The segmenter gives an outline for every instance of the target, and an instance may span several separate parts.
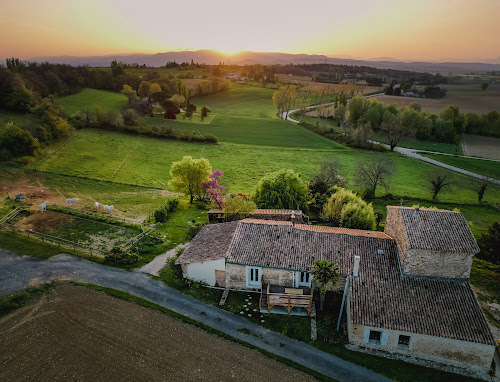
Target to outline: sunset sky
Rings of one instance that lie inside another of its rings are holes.
[[[500,57],[500,0],[300,0],[269,0],[159,1],[93,0],[77,1],[55,0],[0,0],[0,57],[18,57],[25,59],[37,56],[70,55],[81,56],[123,53],[152,53],[176,50],[213,49],[228,52],[243,50],[317,54],[325,54],[332,57],[374,58],[387,57],[407,60],[480,59]]]

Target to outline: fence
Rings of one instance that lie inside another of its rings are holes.
[[[10,212],[1,219],[0,220],[0,224],[3,223],[4,223],[15,218],[20,212],[30,208],[29,206],[21,206],[16,208]]]
[[[0,223],[0,227],[10,229],[11,231],[24,234],[30,237],[30,235],[38,238],[43,241],[47,241],[75,250],[80,250],[89,253],[94,256],[105,257],[106,253],[86,245],[81,244],[68,240],[47,234],[42,233],[21,227],[15,226],[11,224],[5,223]]]

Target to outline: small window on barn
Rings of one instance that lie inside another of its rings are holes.
[[[407,349],[409,348],[410,338],[410,336],[402,335],[400,335],[399,338],[398,343],[398,347],[402,348]]]
[[[381,342],[381,331],[378,331],[370,330],[369,341],[369,343],[378,344],[382,343]]]

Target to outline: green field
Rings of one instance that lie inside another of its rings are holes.
[[[66,113],[71,116],[74,116],[79,109],[86,108],[93,112],[95,106],[99,106],[103,113],[112,112],[118,112],[126,106],[128,101],[127,96],[115,92],[90,89],[87,88],[76,94],[58,98],[58,102],[62,105]]]
[[[500,162],[498,161],[469,158],[458,157],[445,155],[433,154],[422,154],[425,156],[439,161],[444,163],[489,177],[500,180]]]
[[[344,167],[346,177],[353,186],[356,175],[356,164],[360,161],[369,162],[382,155],[391,160],[396,168],[389,192],[402,196],[411,195],[417,198],[429,199],[431,195],[424,180],[435,169],[433,165],[395,153],[380,153],[364,150],[341,148],[328,150],[275,147],[224,143],[217,145],[207,145],[130,136],[125,134],[90,130],[79,130],[74,139],[39,167],[41,171],[59,174],[139,185],[148,187],[167,188],[170,180],[169,171],[172,161],[180,160],[184,155],[190,155],[196,158],[203,157],[209,159],[214,169],[221,169],[231,192],[253,192],[257,181],[266,174],[284,168],[291,168],[300,173],[308,181],[319,169],[321,161],[337,158]],[[457,184],[440,194],[441,201],[463,202],[475,202],[477,196],[464,186],[477,181],[464,175],[449,172],[450,178]],[[496,192],[487,197],[488,202],[496,203],[500,202],[500,192]]]

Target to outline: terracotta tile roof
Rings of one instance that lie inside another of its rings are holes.
[[[306,271],[311,269],[316,259],[326,259],[334,262],[339,266],[341,274],[349,274],[352,270],[354,255],[365,255],[383,248],[381,242],[393,243],[392,239],[387,241],[388,236],[384,235],[384,239],[362,235],[354,235],[359,230],[345,230],[329,227],[325,227],[319,231],[306,225],[298,225],[294,227],[288,222],[263,221],[254,219],[246,219],[240,221],[236,230],[226,258],[228,262],[240,264]]]
[[[392,245],[388,246],[382,255],[376,255],[362,256],[360,263],[360,277],[355,279],[351,278],[350,295],[350,318],[352,323],[356,324],[423,334],[454,339],[493,345],[494,341],[491,332],[473,292],[468,282],[440,279],[405,277],[400,275],[397,257],[397,249],[395,243],[391,241]]]
[[[187,264],[220,259],[224,258],[233,237],[238,222],[227,222],[229,223],[212,224],[204,226],[191,242],[176,262],[176,264]]]
[[[451,252],[471,253],[475,254],[479,252],[479,248],[469,227],[465,219],[462,214],[455,212],[443,210],[425,209],[421,208],[417,215],[414,208],[388,206],[388,208],[396,208],[400,211],[408,242],[409,248]]]
[[[303,211],[299,210],[275,209],[257,209],[253,211],[251,215],[290,215],[293,213],[297,216],[301,216]],[[223,213],[223,211],[221,210],[211,210],[207,212],[210,213]]]

